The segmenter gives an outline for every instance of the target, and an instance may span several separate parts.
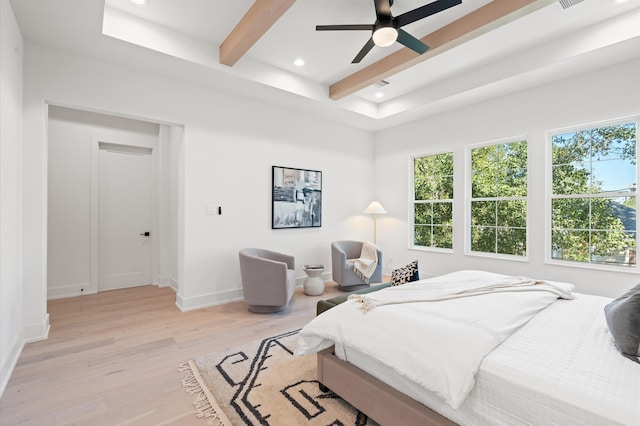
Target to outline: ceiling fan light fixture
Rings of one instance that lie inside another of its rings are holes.
[[[398,34],[397,29],[391,26],[384,26],[376,29],[373,33],[372,38],[376,46],[382,47],[386,47],[391,45],[397,40]]]

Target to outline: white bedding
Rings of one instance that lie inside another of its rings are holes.
[[[573,286],[561,283],[547,283],[551,291],[541,291],[544,285],[536,285],[528,292],[519,287],[513,291],[502,291],[471,297],[455,298],[433,302],[405,303],[413,291],[420,300],[428,299],[428,291],[432,288],[436,295],[442,295],[443,287],[463,288],[467,291],[483,289],[509,278],[503,275],[479,271],[461,271],[435,278],[385,289],[370,295],[380,304],[365,314],[360,310],[361,304],[353,300],[344,303],[317,317],[303,328],[300,334],[296,354],[300,355],[319,351],[333,345],[350,347],[363,354],[376,354],[376,359],[386,368],[427,390],[436,394],[455,409],[460,406],[475,384],[474,376],[484,356],[537,313],[555,301],[560,293],[566,294]],[[384,304],[391,299],[394,303]],[[468,284],[474,282],[475,287]]]
[[[574,293],[576,300],[557,302],[542,311],[484,358],[476,375],[476,385],[459,409],[454,409],[432,392],[427,391],[413,381],[398,375],[368,355],[346,348],[337,350],[336,354],[457,423],[466,426],[490,425],[495,426],[541,425],[602,426],[624,425],[629,426],[640,425],[640,366],[620,355],[615,348],[602,313],[604,305],[611,300],[601,297]]]

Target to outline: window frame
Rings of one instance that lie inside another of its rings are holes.
[[[409,172],[409,197],[411,203],[408,214],[409,218],[408,249],[412,250],[434,252],[454,254],[455,248],[455,194],[456,168],[455,163],[456,155],[453,149],[441,149],[422,153],[409,155]],[[415,200],[415,159],[425,157],[440,155],[451,154],[453,167],[452,171],[453,183],[453,198],[444,200],[429,200],[431,201],[450,202],[452,211],[452,220],[451,224],[452,230],[452,247],[449,248],[415,245],[415,209],[416,201],[425,201],[423,200]]]
[[[593,130],[594,129],[633,122],[636,124],[636,185],[638,181],[639,170],[638,163],[639,156],[638,151],[638,135],[640,131],[640,115],[634,115],[602,121],[592,122],[547,130],[545,134],[545,214],[544,263],[550,265],[594,270],[611,271],[636,274],[640,273],[640,262],[636,261],[635,266],[612,265],[608,264],[555,259],[552,256],[552,204],[554,199],[553,188],[553,136],[564,133]],[[561,198],[606,198],[602,197],[584,196],[590,194],[563,194],[566,196]],[[636,213],[636,248],[640,248],[639,241],[638,217]],[[636,189],[636,203],[639,198]]]
[[[519,135],[472,144],[468,144],[465,149],[465,235],[464,254],[467,256],[480,257],[521,262],[529,262],[530,258],[530,196],[531,198],[530,183],[531,176],[530,169],[531,147],[529,139],[526,135]],[[526,205],[525,236],[525,256],[500,253],[481,252],[472,250],[472,202],[477,200],[472,197],[473,182],[472,163],[472,153],[474,149],[497,145],[502,145],[522,141],[526,142],[527,146],[527,176],[526,180],[527,184],[527,195],[524,197],[499,197],[487,198],[487,200],[496,201],[501,201],[519,199],[525,200]]]

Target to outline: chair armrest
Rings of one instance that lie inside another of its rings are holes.
[[[293,256],[277,252],[265,250],[266,253],[268,253],[269,259],[264,260],[270,260],[278,262],[282,262],[286,264],[288,269],[295,269],[295,257]]]
[[[337,244],[332,244],[332,264],[346,266],[347,264],[347,255],[345,251],[340,248]]]

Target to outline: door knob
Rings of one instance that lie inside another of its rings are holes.
[[[150,236],[150,232],[147,231],[147,232],[142,233],[139,235],[143,236],[148,237]]]

